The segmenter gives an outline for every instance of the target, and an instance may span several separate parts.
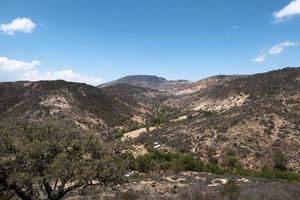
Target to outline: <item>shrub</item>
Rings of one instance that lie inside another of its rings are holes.
[[[213,157],[216,155],[216,149],[212,148],[214,147],[209,147],[207,148],[207,152],[208,162],[211,164],[217,164],[217,160]]]
[[[277,179],[283,179],[291,181],[295,181],[300,182],[300,175],[299,173],[295,173],[287,171],[283,171],[276,169],[272,169],[268,167],[263,167],[262,170],[254,172],[253,171],[251,175],[253,176],[266,178]]]
[[[236,153],[229,151],[231,152],[228,152],[225,159],[225,163],[226,167],[228,167],[232,169],[241,167],[241,165],[238,160],[235,154]]]
[[[207,172],[219,175],[232,175],[247,176],[260,177],[274,179],[283,179],[291,181],[296,181],[300,182],[300,174],[287,171],[282,171],[277,169],[273,169],[265,167],[260,170],[256,170],[244,169],[240,164],[235,156],[231,152],[227,156],[230,164],[226,167],[222,167],[216,164],[206,164],[194,158],[191,154],[178,152],[163,152],[156,150],[150,149],[148,154],[138,157],[135,162],[135,169],[141,172],[155,171],[160,170],[171,170],[176,172],[185,171]]]
[[[212,164],[209,164],[205,165],[204,171],[207,172],[219,175],[222,175],[227,174],[227,170],[223,168],[222,168],[218,165]]]
[[[286,164],[287,166],[287,160],[285,156],[281,151],[277,150],[275,150],[273,154],[273,168],[281,171],[286,171],[287,169]]]
[[[204,170],[203,163],[193,158],[193,156],[189,154],[178,152],[173,153],[169,152],[162,152],[158,150],[151,150],[150,153],[142,156],[139,156],[136,160],[136,167],[138,171],[145,172],[151,170],[159,169],[160,170],[172,170],[176,172],[185,171],[200,171]]]

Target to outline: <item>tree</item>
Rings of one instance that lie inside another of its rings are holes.
[[[156,104],[156,106],[155,104],[151,110],[151,113],[150,120],[149,120],[151,125],[159,126],[161,124],[166,122],[167,120],[167,107]]]
[[[0,153],[1,157],[0,164],[0,168],[1,174],[0,179],[0,190],[12,191],[20,198],[24,200],[40,199],[45,198],[51,200],[55,200],[60,199],[69,192],[75,189],[97,184],[103,185],[122,181],[122,177],[127,165],[127,160],[121,152],[123,152],[117,144],[104,144],[99,136],[93,133],[74,128],[58,122],[50,122],[52,123],[18,124],[0,124]]]

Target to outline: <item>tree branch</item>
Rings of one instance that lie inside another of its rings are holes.
[[[63,189],[61,191],[60,189],[55,199],[57,200],[61,199],[64,195],[73,190],[82,186],[84,185],[79,183],[78,183],[74,185]]]

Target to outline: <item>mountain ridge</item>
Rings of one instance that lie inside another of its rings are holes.
[[[161,77],[154,75],[129,75],[113,81],[107,83],[101,84],[98,87],[102,88],[113,85],[123,83],[123,84],[127,84],[135,86],[144,87],[152,89],[161,90],[166,88],[171,87],[175,85],[180,85],[190,83],[190,81],[184,80],[168,80],[162,77]]]

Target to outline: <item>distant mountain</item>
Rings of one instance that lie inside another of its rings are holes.
[[[98,87],[102,88],[113,85],[118,84],[127,84],[135,86],[153,89],[158,90],[164,90],[186,84],[191,83],[190,81],[184,80],[169,81],[164,78],[156,76],[150,75],[134,75],[130,76],[127,76],[114,81],[102,84],[98,86]]]

